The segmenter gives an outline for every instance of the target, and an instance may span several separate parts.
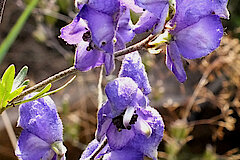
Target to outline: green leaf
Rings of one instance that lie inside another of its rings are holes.
[[[28,79],[26,80],[19,85],[19,87],[26,86],[29,84],[30,80]]]
[[[24,80],[26,76],[28,71],[28,67],[26,66],[24,66],[19,72],[15,78],[13,84],[12,91],[13,91],[19,87],[22,83]]]
[[[51,83],[49,84],[42,90],[34,96],[29,99],[16,102],[15,105],[18,105],[28,102],[44,97],[50,95],[59,91],[63,89],[67,86],[72,82],[73,82],[73,80],[77,77],[75,76],[66,83],[64,85],[60,87],[55,90],[48,92],[49,91],[51,87]]]
[[[2,78],[0,92],[0,108],[2,108],[6,106],[6,102],[10,93],[12,89],[15,73],[15,69],[14,65],[10,65],[5,72]]]
[[[48,85],[37,94],[30,99],[35,99],[39,97],[50,90],[51,86],[52,86],[50,82]]]
[[[51,86],[51,83],[49,83],[46,87],[39,92],[34,96],[28,99],[21,101],[16,102],[15,105],[18,105],[32,101],[37,99],[43,97],[42,95],[43,95],[50,90]]]
[[[18,88],[12,92],[10,94],[7,99],[7,101],[10,101],[21,93],[26,86],[26,85],[23,86]]]

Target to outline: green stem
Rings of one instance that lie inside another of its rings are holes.
[[[6,54],[13,43],[17,37],[19,33],[23,27],[26,21],[30,15],[32,11],[36,6],[39,0],[32,0],[28,6],[26,7],[24,11],[19,18],[13,27],[10,32],[4,40],[0,46],[0,63],[1,63]]]

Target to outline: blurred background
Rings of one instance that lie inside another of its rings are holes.
[[[240,160],[240,44],[239,40],[240,36],[240,0],[230,0],[228,7],[231,15],[231,20],[223,20],[223,24],[225,29],[225,33],[220,47],[210,55],[204,58],[185,62],[185,68],[188,76],[188,80],[184,84],[180,84],[176,79],[172,73],[168,71],[164,63],[165,57],[164,53],[152,55],[141,51],[142,58],[146,68],[152,88],[152,92],[149,96],[151,102],[150,104],[158,110],[164,119],[165,125],[165,134],[163,140],[159,146],[159,159],[178,160],[223,160],[227,159],[236,160]],[[58,38],[60,28],[68,24],[75,16],[77,11],[72,0],[39,0],[38,4],[24,25],[23,28],[1,63],[0,71],[1,75],[10,64],[15,64],[17,72],[26,64],[29,68],[28,78],[31,86],[60,71],[72,66],[74,53],[74,46],[67,45],[62,39]],[[97,86],[100,71],[100,67],[87,72],[79,72],[77,77],[73,83],[63,90],[51,96],[54,100],[58,108],[59,113],[64,125],[64,144],[68,147],[67,155],[67,159],[72,160],[78,159],[88,143],[94,138],[94,133],[96,129],[96,119],[98,90]],[[6,3],[2,21],[0,25],[0,44],[9,33],[10,29],[14,26],[19,17],[32,0],[8,0]],[[0,160],[15,160],[14,150],[12,146],[7,132],[3,123],[2,118],[0,118]],[[21,134],[21,129],[16,127],[16,123],[18,116],[18,106],[7,110],[8,115],[17,138]],[[107,82],[117,77],[118,71],[121,63],[117,61],[116,69],[113,74],[107,77],[103,77],[102,88],[108,83]],[[68,77],[53,84],[53,89],[59,87],[72,77]],[[137,41],[140,37],[136,37],[133,41]],[[187,118],[187,122],[183,120]]]

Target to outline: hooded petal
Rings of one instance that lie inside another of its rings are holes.
[[[57,113],[56,107],[52,99],[48,96],[32,101],[20,105],[19,110],[20,115],[18,121],[18,126],[20,126],[24,129],[33,134],[37,136],[49,144],[51,144],[56,141],[62,141],[63,139],[62,135],[63,133],[63,128],[62,123]],[[26,98],[23,99],[27,99],[35,95],[36,93],[24,97]]]
[[[99,66],[103,64],[104,64],[104,55],[103,51],[97,50],[98,49],[93,49],[89,51],[87,51],[87,48],[89,44],[88,42],[83,42],[79,44],[78,44],[75,55],[75,68],[81,71],[87,71],[91,69]]]
[[[72,44],[76,44],[81,42],[82,40],[83,35],[87,30],[88,29],[87,25],[84,20],[80,18],[80,14],[78,14],[73,20],[70,24],[64,27],[60,30],[61,34],[60,37],[66,41],[67,43]]]
[[[130,78],[126,77],[120,77],[122,78],[118,78],[110,82],[106,85],[105,91],[108,98],[111,104],[113,115],[113,116],[117,116],[121,114],[132,101],[135,97],[137,92],[138,87],[136,83]]]
[[[181,30],[181,31],[177,32],[174,38],[180,52],[182,56],[188,59],[193,59],[202,57],[207,55],[216,49],[220,44],[221,39],[223,35],[223,29],[220,18],[218,16],[214,15],[210,15],[200,19],[198,22],[188,27]]]
[[[122,63],[122,65],[121,69],[119,73],[119,77],[128,77],[132,78],[135,82],[136,83],[138,84],[138,88],[146,95],[148,95],[151,91],[151,87],[148,80],[147,74],[145,70],[145,68],[143,64],[140,56],[138,52],[135,52],[125,55],[125,57]]]
[[[113,53],[113,42],[114,34],[116,26],[115,25],[112,17],[107,14],[105,14],[101,12],[95,10],[86,5],[81,9],[80,14],[81,18],[85,19],[87,22],[91,32],[93,42],[100,48],[109,53]]]
[[[174,42],[169,42],[171,43],[167,46],[166,63],[166,64],[169,70],[171,70],[175,75],[178,80],[183,83],[186,79],[186,74],[184,69],[183,66],[179,50],[175,42],[173,41]]]
[[[43,158],[43,160],[51,159],[53,158],[55,154],[51,149],[51,148],[50,144],[49,144],[40,138],[29,132],[25,130],[23,130],[18,140],[17,148],[16,149],[15,153],[18,158],[25,160],[38,160],[42,158]]]

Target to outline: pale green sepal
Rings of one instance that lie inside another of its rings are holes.
[[[19,72],[15,78],[13,84],[12,91],[13,91],[19,87],[22,83],[24,80],[26,76],[28,71],[28,67],[26,66],[24,66]]]
[[[62,156],[63,157],[67,150],[65,146],[64,146],[62,141],[57,141],[52,144],[51,145],[52,150],[57,154],[59,160]]]

